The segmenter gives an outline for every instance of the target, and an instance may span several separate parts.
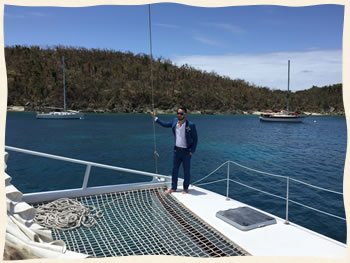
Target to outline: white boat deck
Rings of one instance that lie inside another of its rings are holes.
[[[190,187],[189,194],[182,194],[181,189],[171,194],[204,221],[245,250],[254,256],[307,256],[333,258],[346,258],[346,245],[292,223],[284,224],[285,220],[262,211],[255,208],[257,210],[276,218],[277,224],[267,226],[247,231],[242,231],[216,217],[216,212],[232,208],[236,208],[242,206],[249,206],[231,199],[227,201],[224,196],[215,193],[198,187]]]
[[[346,245],[342,243],[292,223],[285,225],[285,220],[257,209],[259,211],[275,218],[278,223],[247,231],[242,231],[216,217],[218,211],[245,206],[249,206],[235,200],[226,200],[225,196],[197,187],[191,187],[189,193],[185,195],[181,193],[181,186],[177,192],[171,194],[191,211],[212,227],[249,253],[254,256],[306,256],[324,258],[346,258]],[[42,153],[6,146],[6,149],[39,156],[87,165],[83,183],[81,188],[28,194],[23,195],[22,201],[30,203],[35,203],[49,201],[64,197],[69,198],[130,190],[169,186],[170,182],[170,177],[156,174],[84,161]],[[88,180],[91,167],[97,167],[119,171],[161,178],[161,181],[156,182],[116,185],[97,187],[88,187]],[[179,180],[180,185],[183,180]]]

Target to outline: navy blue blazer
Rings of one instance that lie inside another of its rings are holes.
[[[186,119],[185,126],[185,132],[187,147],[190,152],[194,153],[196,149],[198,138],[195,124],[187,120]],[[168,122],[162,121],[158,118],[157,118],[156,122],[162,126],[164,127],[171,128],[172,128],[172,130],[175,137],[175,130],[178,120],[177,118],[174,118],[172,122]]]

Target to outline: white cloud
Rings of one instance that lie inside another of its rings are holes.
[[[193,56],[177,56],[170,59],[177,65],[187,64],[199,69],[204,70],[209,72],[214,71],[220,75],[229,77],[232,79],[243,79],[249,83],[274,89],[279,89],[283,90],[287,89],[288,72],[287,61],[291,60],[290,75],[290,88],[292,91],[308,89],[314,85],[319,86],[331,85],[342,82],[342,50],[310,50],[302,52],[282,52],[259,54],[231,54],[216,56],[195,55]]]
[[[18,18],[22,19],[26,17],[23,15],[16,15],[10,14],[5,12],[4,15],[4,17],[13,18]]]
[[[33,12],[28,14],[31,16],[42,17],[44,17],[48,15],[43,13],[37,12]]]
[[[221,23],[217,23],[213,24],[210,25],[214,25],[213,26],[227,31],[229,31],[234,34],[241,33],[245,32],[242,28],[236,25]]]
[[[193,37],[193,39],[198,41],[202,43],[203,44],[216,47],[223,47],[223,45],[219,42],[215,40],[210,39],[199,35],[197,35]]]

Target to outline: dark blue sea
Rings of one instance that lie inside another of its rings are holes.
[[[192,159],[192,183],[210,173],[223,163],[230,160],[253,169],[297,179],[307,183],[339,192],[343,192],[343,180],[347,141],[346,122],[345,117],[330,117],[312,116],[306,119],[304,123],[267,123],[259,121],[258,116],[202,115],[189,115],[188,119],[196,123],[199,139],[197,150]],[[151,172],[155,172],[152,116],[144,114],[87,114],[85,120],[37,120],[34,113],[22,113],[8,112],[6,124],[6,145],[57,155],[115,166]],[[85,170],[85,166],[9,151],[9,155],[7,173],[13,178],[12,183],[24,193],[75,188],[81,187]],[[293,222],[342,242],[346,243],[346,221],[305,208],[294,203],[289,203],[289,220]],[[325,192],[291,181],[289,198],[294,201],[345,218],[343,196],[333,193]],[[230,197],[284,218],[286,201],[230,182]],[[278,196],[286,197],[286,180],[268,176],[230,164],[230,175],[232,179]],[[156,125],[156,142],[159,155],[158,164],[158,173],[166,175],[171,175],[173,146],[174,140],[171,130]],[[97,168],[92,168],[90,176],[89,186],[148,181],[149,177],[129,174]],[[227,178],[227,165],[203,181],[205,183]],[[226,196],[226,186],[224,182],[200,186]],[[161,119],[170,121],[175,115],[160,115]]]

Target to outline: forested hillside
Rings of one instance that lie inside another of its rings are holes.
[[[55,47],[44,49],[37,47],[14,46],[5,48],[5,53],[8,81],[8,105],[25,106],[26,110],[41,110],[45,107],[63,107],[63,89],[62,56],[65,57],[67,100],[67,108],[85,111],[125,112],[146,112],[152,108],[152,94],[150,72],[150,57],[146,54],[123,53],[118,51],[63,47]],[[200,111],[204,113],[212,113],[216,112],[233,114],[245,111],[262,111],[268,109],[284,109],[286,102],[286,91],[272,90],[267,87],[256,87],[239,78],[234,80],[214,74],[195,69],[189,66],[177,67],[171,61],[160,58],[152,61],[154,100],[155,108],[162,110],[170,110],[182,104],[192,111]],[[307,90],[291,93],[290,110],[308,111],[326,113],[330,112],[342,114],[344,110],[341,83],[330,86],[322,87],[311,87]]]

